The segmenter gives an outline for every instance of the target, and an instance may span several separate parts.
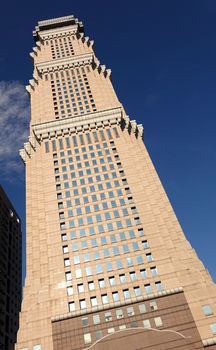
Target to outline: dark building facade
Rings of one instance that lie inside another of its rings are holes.
[[[20,305],[21,305],[22,278],[22,246],[21,223],[19,218],[10,201],[0,185],[0,350],[13,350],[16,340],[16,335],[18,330]]]

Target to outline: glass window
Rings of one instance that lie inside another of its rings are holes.
[[[75,303],[73,302],[69,302],[68,307],[69,305],[69,312],[71,312],[75,311]]]
[[[149,319],[145,319],[147,320],[143,320],[143,324],[144,328],[151,328],[151,325]]]
[[[128,253],[129,252],[129,248],[127,244],[124,244],[123,247],[123,251],[124,253]]]
[[[131,257],[127,257],[126,260],[127,266],[130,267],[128,266],[133,266],[133,261]]]
[[[216,323],[214,323],[210,325],[211,330],[213,334],[216,334]]]
[[[117,309],[119,310],[116,310],[116,318],[119,319],[124,317],[123,312],[121,309]]]
[[[90,235],[94,235],[95,233],[94,227],[90,227],[89,229],[89,233]]]
[[[147,294],[148,294],[152,293],[152,288],[150,284],[145,284],[147,285],[144,285],[145,290]]]
[[[156,301],[151,301],[150,304],[150,309],[153,311],[157,310],[158,308]]]
[[[127,311],[128,316],[133,316],[135,314],[134,311],[133,307],[129,307],[128,306]]]
[[[156,327],[161,327],[163,325],[161,317],[155,317],[154,319]]]
[[[124,241],[125,239],[126,241],[126,236],[124,232],[122,232],[118,235],[120,236],[120,240]]]
[[[86,307],[86,300],[84,299],[79,301],[80,307],[80,309],[85,309]]]
[[[159,281],[157,282],[155,282],[156,288],[158,292],[162,291],[163,290],[163,286],[161,282]]]
[[[118,229],[124,228],[123,227],[122,222],[120,221],[116,221],[117,230]]]
[[[111,219],[110,213],[108,212],[106,212],[105,215],[105,219],[107,220]]]
[[[66,281],[68,281],[72,280],[72,276],[71,272],[67,272],[66,271],[65,276]]]
[[[107,294],[105,294],[101,296],[102,302],[103,304],[107,304],[108,302],[108,298]]]
[[[151,253],[147,253],[149,254],[146,254],[147,261],[149,262],[153,261],[153,257]]]
[[[117,260],[116,263],[117,269],[119,269],[123,267],[122,262],[121,260]]]
[[[103,225],[98,225],[98,229],[99,233],[103,233],[104,231],[104,229]]]
[[[131,298],[130,297],[130,293],[128,289],[124,289],[126,290],[123,290],[123,294],[125,299]]]
[[[93,324],[99,324],[100,322],[100,317],[97,313],[96,315],[93,315]]]
[[[88,276],[92,275],[92,269],[89,265],[87,268],[86,266],[86,275]]]
[[[119,249],[118,247],[113,247],[113,254],[115,255],[119,255],[120,254]]]
[[[143,240],[142,243],[142,248],[145,249],[149,248],[149,245],[147,240]]]
[[[137,280],[137,277],[136,272],[132,271],[134,272],[130,272],[130,277],[132,281]]]
[[[141,269],[143,270],[140,270],[140,275],[141,273],[142,278],[145,278],[143,279],[147,278],[147,273],[145,269]]]
[[[79,264],[80,262],[80,257],[78,256],[74,256],[73,258],[74,264]]]
[[[35,345],[34,347],[33,345],[33,350],[41,350],[41,345]]]
[[[104,279],[100,279],[99,281],[98,279],[99,287],[100,288],[105,288],[105,280]]]
[[[90,261],[90,257],[89,253],[85,253],[83,256],[84,262],[86,262]]]
[[[136,257],[137,263],[138,264],[143,264],[143,257],[142,256],[138,256]]]
[[[112,316],[111,312],[105,312],[105,320],[106,322],[111,321],[112,321]]]
[[[119,301],[119,293],[117,292],[113,292],[112,295],[114,303],[115,302]]]
[[[111,334],[115,332],[115,330],[112,326],[112,328],[108,328],[107,330],[108,334]]]
[[[121,274],[120,276],[119,274],[120,283],[125,283],[126,282],[126,278],[125,274]]]
[[[95,289],[94,281],[90,281],[89,283],[88,281],[88,286],[90,291]]]
[[[100,265],[96,265],[96,273],[102,273],[103,271],[102,266]]]
[[[109,282],[111,286],[115,285],[116,283],[115,278],[116,277],[113,276],[109,277]]]
[[[209,316],[207,315],[212,315],[213,313],[213,311],[210,305],[206,305],[202,306],[202,308],[204,315]]]
[[[68,247],[69,246],[64,246],[62,247],[63,251],[64,254],[69,252]]]
[[[158,272],[156,267],[151,267],[150,270],[153,277],[158,275]]]
[[[103,245],[107,244],[106,237],[105,238],[104,236],[100,238],[101,242],[102,246]]]
[[[76,278],[81,278],[82,276],[82,270],[80,269],[76,269],[75,272]]]
[[[103,337],[103,333],[102,330],[97,330],[96,333],[96,340],[98,340],[102,338]]]
[[[106,268],[107,272],[112,271],[113,270],[112,263],[111,262],[107,262],[106,264]]]
[[[139,250],[139,247],[137,242],[133,242],[132,244],[134,252],[135,251]]]
[[[69,258],[65,258],[67,259],[64,259],[64,265],[65,267],[70,266],[70,262]]]
[[[78,243],[73,243],[72,246],[72,250],[73,252],[78,250]]]
[[[72,286],[68,286],[67,289],[67,295],[69,296],[73,295],[73,287]]]
[[[100,259],[100,255],[98,251],[97,251],[93,253],[94,260],[96,260]]]
[[[89,325],[88,318],[89,317],[83,317],[82,319],[81,317],[81,322],[83,327],[84,327]]]
[[[107,249],[103,249],[103,253],[105,258],[110,256],[110,253],[108,249],[106,248]]]
[[[134,287],[134,292],[135,296],[141,296],[141,289],[138,285],[137,287]]]
[[[96,297],[92,297],[90,298],[92,307],[97,306],[97,298]]]
[[[85,335],[84,333],[84,343],[87,344],[91,343],[91,334],[90,333],[86,333]]]
[[[145,313],[146,311],[146,305],[144,304],[140,304],[138,305],[140,313]]]

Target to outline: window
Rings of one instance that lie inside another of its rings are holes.
[[[62,234],[61,237],[62,242],[63,241],[67,241],[67,235],[66,234]]]
[[[141,269],[143,270],[140,270],[140,273],[143,279],[147,278],[147,273],[145,269]]]
[[[107,304],[108,302],[108,298],[107,294],[105,294],[101,296],[102,302],[103,304]]]
[[[90,298],[92,307],[97,306],[97,298],[96,297],[92,297]]]
[[[85,335],[84,333],[84,343],[87,344],[91,343],[91,334],[90,333],[86,333]]]
[[[108,328],[107,332],[109,333],[107,334],[112,334],[116,331],[115,330],[114,328]]]
[[[150,303],[150,307],[151,311],[154,311],[158,309],[158,307],[156,301],[151,301]]]
[[[155,317],[154,319],[156,327],[161,327],[163,325],[161,317]]]
[[[67,272],[66,271],[65,276],[66,281],[68,281],[72,280],[72,276],[71,272]]]
[[[83,293],[84,291],[84,285],[82,284],[78,284],[77,287],[79,293]]]
[[[115,302],[119,301],[119,293],[117,292],[113,292],[112,295],[114,303]]]
[[[82,273],[81,269],[76,269],[75,272],[76,278],[81,278],[82,277]]]
[[[132,244],[134,252],[135,251],[139,250],[139,247],[137,242],[133,242]]]
[[[202,305],[202,310],[204,314],[204,315],[209,316],[207,315],[212,315],[213,313],[212,309],[210,305],[204,305],[203,307]]]
[[[70,262],[69,258],[65,258],[67,259],[64,259],[64,265],[65,267],[70,266]]]
[[[90,266],[86,267],[86,274],[87,276],[91,276],[92,274],[92,270]]]
[[[109,277],[109,281],[111,286],[116,284],[115,277],[113,276],[111,277]]]
[[[73,287],[72,286],[68,286],[67,289],[67,295],[69,296],[73,295]]]
[[[134,272],[130,272],[130,277],[132,281],[136,280],[137,278],[136,272],[132,271]]]
[[[121,274],[123,275],[119,275],[120,283],[125,283],[126,282],[126,278],[125,274]]]
[[[96,273],[102,273],[103,271],[102,266],[100,265],[96,265]]]
[[[99,284],[99,288],[105,288],[105,280],[104,279],[100,279],[98,282]]]
[[[144,304],[140,304],[138,305],[140,313],[145,313],[146,311],[146,305]]]
[[[142,243],[142,248],[145,249],[149,248],[149,245],[147,240],[143,240]]]
[[[75,303],[73,302],[69,302],[68,306],[69,304],[69,312],[71,312],[75,311]]]
[[[157,282],[155,282],[156,287],[158,292],[162,291],[163,289],[162,283],[159,281]]]
[[[145,319],[147,320],[143,320],[143,324],[144,328],[151,328],[151,325],[149,319]]]
[[[85,309],[86,307],[86,302],[84,298],[83,300],[81,300],[79,301],[80,307],[80,309]]]
[[[33,350],[41,350],[41,345],[35,345],[34,347],[33,345]]]
[[[95,286],[93,281],[89,281],[91,282],[88,282],[88,287],[90,291],[94,290],[95,288]]]
[[[128,306],[127,311],[128,316],[133,316],[135,314],[134,311],[133,307],[129,307]]]
[[[153,257],[151,253],[147,253],[149,254],[146,254],[147,262],[149,262],[153,261]]]
[[[93,315],[93,324],[95,324],[95,325],[100,323],[100,317],[97,313],[96,315]]]
[[[105,312],[105,320],[106,322],[111,321],[112,321],[112,316],[111,312]]]
[[[153,277],[158,275],[158,272],[156,267],[151,267],[150,270]]]
[[[103,337],[103,333],[102,330],[97,330],[96,333],[96,340],[98,340],[102,338]]]
[[[119,249],[118,247],[114,247],[113,250],[113,254],[115,255],[119,255],[120,254]]]
[[[116,318],[119,319],[123,318],[124,317],[123,312],[121,309],[117,309],[119,310],[116,310]]]
[[[148,294],[152,293],[152,288],[150,284],[145,284],[147,285],[144,285],[146,293]]]
[[[216,323],[214,323],[210,325],[211,330],[213,334],[216,334]]]
[[[126,329],[126,325],[120,325],[119,328],[119,330],[123,330]]]
[[[63,246],[62,249],[64,254],[69,252],[68,247],[69,246]]]
[[[138,285],[137,287],[134,287],[134,292],[135,296],[141,296],[141,289]]]
[[[126,290],[123,290],[123,294],[125,299],[131,298],[130,297],[130,293],[128,289],[124,289]]]
[[[81,317],[81,322],[83,327],[85,327],[89,325],[88,318],[87,317],[83,317],[82,319]]]

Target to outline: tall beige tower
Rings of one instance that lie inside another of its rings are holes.
[[[31,54],[34,64],[33,78],[27,87],[31,102],[31,116],[29,141],[19,153],[26,165],[27,235],[27,272],[16,350],[27,350],[136,349],[166,350],[171,349],[216,349],[216,288],[211,278],[184,235],[162,186],[143,142],[143,127],[127,116],[115,93],[110,79],[111,71],[99,62],[93,50],[93,41],[85,37],[82,23],[72,16],[68,16],[39,22],[33,34],[36,44]]]

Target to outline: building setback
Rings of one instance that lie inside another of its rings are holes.
[[[165,350],[170,349],[216,349],[216,288],[209,274],[186,239],[159,179],[143,142],[143,127],[127,116],[115,93],[110,79],[111,71],[99,62],[93,50],[93,41],[85,37],[82,23],[72,16],[39,21],[34,31],[35,45],[31,54],[34,64],[33,78],[27,87],[31,102],[31,117],[29,141],[20,152],[26,167],[27,233],[27,274],[16,350],[20,350],[137,349]]]
[[[17,214],[0,184],[0,349],[5,350],[13,350],[15,345],[18,328],[19,314],[21,303],[22,279],[21,280],[22,272],[22,252],[21,245],[22,247],[21,225],[20,220]]]

